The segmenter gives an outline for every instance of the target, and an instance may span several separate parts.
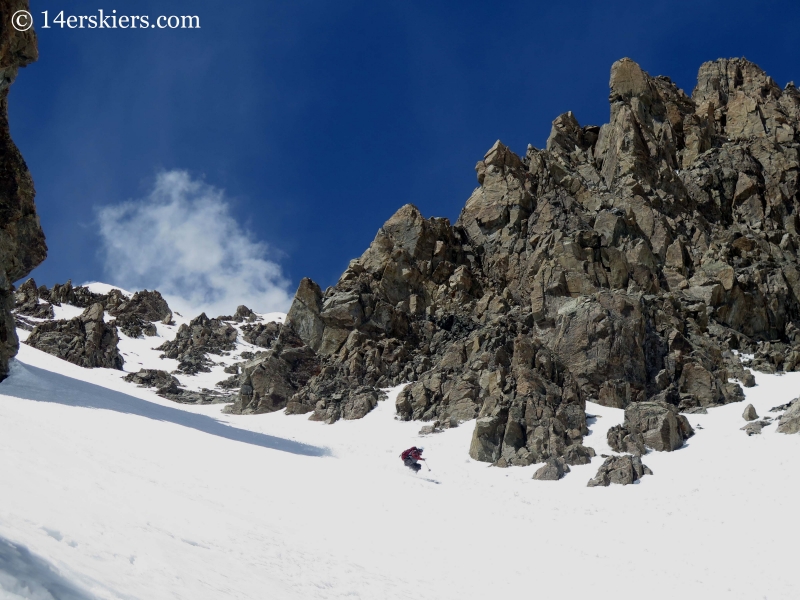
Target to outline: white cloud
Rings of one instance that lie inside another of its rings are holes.
[[[153,190],[144,198],[98,209],[98,214],[104,257],[105,273],[111,283],[130,289],[157,289],[165,296],[173,309],[186,316],[195,316],[204,310],[208,316],[232,314],[238,304],[244,304],[257,312],[287,311],[291,301],[288,282],[283,276],[279,265],[269,259],[270,247],[258,241],[232,217],[223,191],[193,178],[185,171],[174,170],[158,174]]]

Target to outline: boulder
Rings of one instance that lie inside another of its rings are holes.
[[[503,435],[505,428],[505,421],[500,414],[496,415],[481,417],[476,422],[471,443],[469,450],[469,455],[475,460],[483,462],[493,462],[499,458]]]
[[[777,428],[777,432],[787,434],[791,434],[800,433],[800,399],[793,401],[788,407],[785,413],[781,417]]]
[[[653,475],[652,471],[645,465],[641,461],[641,457],[630,455],[621,455],[607,458],[600,467],[595,477],[588,482],[587,487],[606,486],[613,484],[617,484],[626,485],[634,483],[641,479],[645,475]]]
[[[566,464],[574,466],[577,465],[589,464],[592,458],[596,456],[596,452],[593,448],[587,447],[581,444],[572,444],[565,449],[563,453],[563,458]]]
[[[558,480],[564,477],[565,474],[570,472],[570,468],[563,458],[550,458],[545,462],[544,466],[540,467],[534,474],[532,478],[536,480]]]
[[[179,393],[180,382],[177,378],[162,370],[148,369],[141,369],[137,372],[126,375],[123,379],[128,382],[133,383],[141,387],[156,388],[159,395],[166,394],[175,394]]]
[[[753,421],[759,418],[757,412],[752,404],[748,404],[744,411],[742,416],[744,420],[749,421]]]
[[[658,451],[673,451],[683,446],[685,440],[692,436],[694,432],[686,417],[680,414],[675,406],[664,402],[653,402],[649,401],[632,404],[626,409],[623,425],[610,429],[608,435],[609,444],[617,451],[633,451],[637,454],[642,454],[645,446]]]
[[[645,445],[644,438],[641,432],[637,431],[632,432],[622,425],[617,425],[609,429],[607,435],[607,441],[612,450],[621,453],[628,453],[637,456],[641,456],[647,453]]]
[[[220,316],[216,318],[221,321],[232,321],[240,323],[252,323],[258,321],[259,319],[258,315],[245,305],[239,305],[233,315]]]
[[[753,421],[749,423],[740,429],[746,432],[748,436],[756,435],[761,434],[763,427],[764,427],[772,423],[770,419],[765,419],[758,421]]]

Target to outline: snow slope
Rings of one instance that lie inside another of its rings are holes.
[[[626,598],[800,598],[795,569],[800,522],[794,517],[800,485],[800,436],[777,435],[773,424],[759,436],[745,436],[742,403],[714,409],[707,415],[687,415],[697,432],[679,452],[648,454],[643,461],[655,472],[632,487],[586,488],[603,458],[575,468],[560,482],[531,481],[535,467],[498,469],[468,458],[472,423],[420,440],[420,423],[394,420],[394,401],[398,388],[365,419],[330,426],[279,413],[255,416],[222,415],[219,405],[189,406],[176,404],[122,381],[120,371],[82,369],[24,345],[0,390],[0,599],[294,599],[463,599],[497,597]],[[745,391],[760,415],[798,395],[800,372],[778,376],[755,374],[759,386]],[[622,411],[591,404],[587,411],[596,415],[585,443],[606,454],[605,431],[622,420]],[[414,475],[401,465],[399,451],[423,443],[433,471]],[[136,353],[146,365],[155,340],[122,340],[131,371]]]

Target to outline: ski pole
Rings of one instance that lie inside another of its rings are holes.
[[[429,472],[431,471],[430,467],[428,466],[427,461],[424,461],[425,464]]]

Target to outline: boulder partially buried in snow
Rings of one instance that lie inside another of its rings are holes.
[[[178,393],[180,383],[177,378],[165,371],[153,369],[141,369],[136,373],[131,373],[123,377],[125,381],[136,384],[141,387],[156,388],[159,395],[166,393]]]
[[[800,399],[796,399],[791,403],[786,411],[782,416],[779,422],[777,430],[780,433],[789,434],[800,433]]]
[[[625,411],[625,417],[622,426],[612,427],[608,433],[608,441],[613,450],[620,452],[630,452],[634,454],[642,454],[644,446],[660,451],[673,451],[683,446],[685,440],[692,436],[694,432],[686,417],[680,414],[675,406],[664,402],[648,402],[632,403]]]
[[[65,321],[47,321],[36,326],[26,341],[28,345],[83,367],[92,368],[99,367],[117,369],[121,369],[124,361],[117,348],[118,338],[116,325],[105,323],[103,306],[98,302],[89,307],[78,317]]]
[[[570,468],[564,459],[555,457],[547,460],[544,465],[535,472],[532,478],[536,480],[558,480],[564,477],[565,474],[570,472]]]
[[[624,453],[629,453],[636,456],[641,456],[646,454],[646,449],[643,436],[640,432],[636,431],[632,432],[622,425],[617,425],[609,429],[607,435],[607,440],[609,445],[614,451]]]
[[[642,462],[640,457],[631,455],[625,455],[607,458],[598,470],[596,477],[589,481],[587,487],[608,486],[613,483],[616,484],[626,485],[634,483],[643,477],[645,474],[652,475],[652,471],[645,465]]]
[[[746,432],[748,436],[757,435],[762,433],[762,429],[767,426],[771,424],[771,419],[767,418],[760,420],[755,420],[749,423],[740,429]]]

